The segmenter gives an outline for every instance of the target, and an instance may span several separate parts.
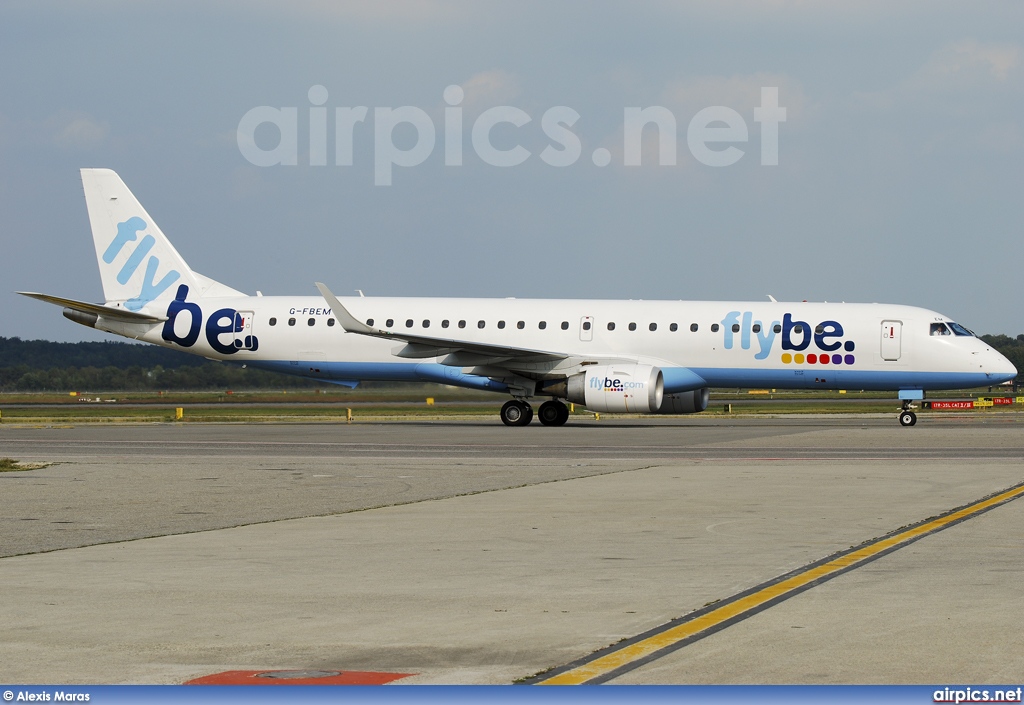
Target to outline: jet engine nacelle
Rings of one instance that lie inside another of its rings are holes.
[[[707,408],[709,399],[709,389],[705,387],[697,390],[671,394],[665,394],[663,402],[657,413],[666,414],[685,414],[702,412]]]
[[[662,371],[656,367],[645,365],[591,365],[582,372],[567,379],[567,398],[574,403],[579,403],[594,412],[654,413],[662,406],[664,395],[664,380]]]

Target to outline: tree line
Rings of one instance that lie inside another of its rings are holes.
[[[325,383],[282,374],[241,367],[237,364],[213,362],[200,357],[156,346],[117,342],[95,342],[63,343],[0,337],[0,392],[69,391],[130,391],[238,389],[296,389],[322,387]],[[1013,337],[1000,334],[979,337],[1007,357],[1018,369],[1024,371],[1024,334]]]
[[[133,391],[237,389],[295,389],[323,387],[325,383],[282,374],[242,367],[238,364],[213,362],[201,357],[157,346],[119,342],[90,342],[68,343],[0,337],[0,392],[75,391]]]

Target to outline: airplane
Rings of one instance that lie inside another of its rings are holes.
[[[74,322],[106,332],[207,357],[352,387],[363,381],[431,382],[510,395],[499,416],[507,426],[527,426],[534,416],[532,403],[541,402],[536,415],[544,426],[562,426],[569,418],[568,401],[597,413],[690,414],[707,409],[710,388],[843,389],[894,391],[902,403],[899,424],[915,426],[914,401],[922,400],[926,391],[997,385],[1016,377],[1015,366],[966,328],[937,312],[912,306],[880,304],[759,302],[366,297],[340,297],[318,282],[319,296],[249,296],[192,270],[114,170],[82,169],[81,174],[105,299],[102,305],[32,292],[17,293],[63,307],[63,315]]]

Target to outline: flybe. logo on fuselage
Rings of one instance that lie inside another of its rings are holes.
[[[174,300],[168,305],[165,322],[161,334],[163,340],[185,347],[191,347],[195,345],[201,333],[205,332],[206,341],[214,351],[228,355],[233,354],[240,350],[256,351],[260,345],[255,334],[242,337],[234,335],[245,331],[244,320],[238,311],[232,308],[222,308],[213,312],[206,321],[204,331],[202,310],[198,304],[186,301],[189,289],[185,284],[179,286]],[[225,342],[222,337],[230,335],[230,342]]]
[[[784,313],[781,322],[776,320],[767,325],[758,320],[754,320],[752,312],[731,311],[720,321],[724,332],[724,348],[731,351],[736,345],[738,339],[740,349],[749,350],[756,339],[758,350],[753,357],[759,360],[767,359],[771,353],[777,337],[781,339],[780,346],[783,352],[780,359],[785,364],[854,364],[855,343],[851,340],[843,340],[844,332],[842,325],[836,320],[825,320],[812,327],[807,322],[793,319],[792,313]]]
[[[160,264],[159,256],[149,254],[157,241],[151,234],[145,234],[124,263],[116,276],[117,282],[123,286],[128,283],[146,259],[146,266],[139,295],[126,301],[125,308],[134,311],[138,311],[155,299],[180,278],[180,272],[171,269],[158,282],[156,278]],[[145,230],[149,225],[141,218],[136,216],[118,224],[116,234],[102,255],[103,262],[111,265],[128,243],[137,241],[140,232]]]

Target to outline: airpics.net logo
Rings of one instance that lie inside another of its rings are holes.
[[[464,145],[467,129],[473,153],[482,163],[502,169],[522,165],[536,155],[517,142],[512,147],[496,148],[491,134],[499,124],[521,128],[533,122],[533,116],[518,107],[503,104],[483,110],[467,127],[463,113],[464,89],[452,84],[443,91],[445,106],[440,130],[426,110],[415,106],[375,107],[360,106],[327,108],[328,90],[320,84],[308,89],[308,144],[301,150],[311,166],[328,166],[328,134],[334,134],[333,165],[347,168],[354,165],[356,140],[372,132],[374,185],[391,186],[395,167],[410,168],[423,164],[442,142],[445,166],[456,167],[465,164]],[[243,114],[236,131],[238,148],[247,162],[262,167],[299,165],[299,107],[257,106]],[[720,105],[703,108],[691,117],[684,132],[689,154],[699,163],[711,167],[725,167],[738,163],[747,153],[739,146],[750,142],[750,128],[744,115],[729,107]],[[623,108],[621,165],[640,166],[644,163],[643,144],[645,129],[651,126],[657,143],[657,165],[674,166],[677,162],[678,120],[667,107],[655,106]],[[566,167],[578,163],[583,153],[583,141],[573,129],[582,115],[569,106],[552,106],[541,115],[540,128],[549,143],[535,156],[550,167]],[[761,87],[761,105],[753,109],[752,120],[759,128],[761,166],[779,165],[779,124],[786,121],[786,108],[779,106],[779,87]],[[600,146],[589,154],[596,167],[609,166],[613,160],[612,150]],[[406,148],[396,144],[396,132],[415,132],[415,140]],[[273,133],[276,127],[276,140],[257,140],[256,131]],[[648,155],[646,161],[651,164],[654,155]]]

